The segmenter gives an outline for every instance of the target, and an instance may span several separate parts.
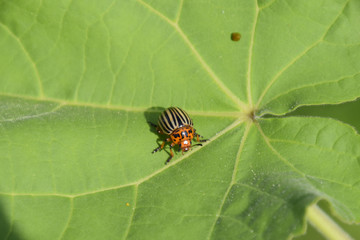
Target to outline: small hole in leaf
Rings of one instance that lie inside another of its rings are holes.
[[[234,41],[239,41],[241,38],[241,34],[237,32],[233,32],[232,34],[231,32],[231,40]]]

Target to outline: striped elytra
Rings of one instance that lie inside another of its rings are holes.
[[[185,111],[178,107],[168,107],[160,116],[158,122],[158,124],[161,129],[165,134],[169,135],[175,130],[181,127],[188,125],[192,127],[193,123],[191,119],[187,113]]]

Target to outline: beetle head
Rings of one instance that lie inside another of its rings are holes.
[[[180,147],[182,151],[182,152],[186,152],[190,150],[191,148],[191,140],[187,139],[184,139],[184,140],[180,142]]]

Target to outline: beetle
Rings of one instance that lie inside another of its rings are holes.
[[[208,139],[200,139],[201,135],[197,134],[195,128],[193,128],[193,121],[185,111],[178,107],[169,107],[163,111],[158,120],[158,125],[149,122],[150,125],[156,128],[156,129],[159,134],[168,135],[165,141],[158,147],[151,152],[155,153],[163,149],[166,143],[170,143],[170,156],[165,163],[166,165],[173,158],[174,154],[172,148],[178,145],[179,147],[179,151],[186,152],[191,149],[192,145],[192,140],[195,138],[197,142],[206,142]],[[192,146],[201,146],[203,144],[196,144]]]

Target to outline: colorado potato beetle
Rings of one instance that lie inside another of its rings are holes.
[[[179,146],[179,151],[186,152],[191,149],[192,145],[192,141],[195,136],[196,142],[204,142],[208,141],[203,139],[201,140],[198,138],[203,137],[195,132],[197,131],[193,128],[193,121],[185,111],[178,107],[169,107],[160,115],[158,121],[158,125],[150,123],[156,129],[159,134],[164,134],[169,136],[160,146],[154,149],[152,153],[162,150],[167,142],[170,143],[170,156],[165,163],[166,164],[173,158],[174,154],[172,148],[177,145]],[[202,146],[202,144],[196,144],[192,146],[194,146]]]

